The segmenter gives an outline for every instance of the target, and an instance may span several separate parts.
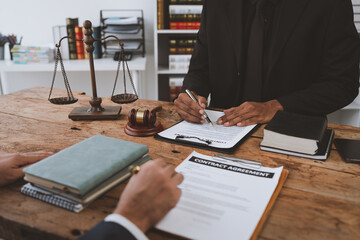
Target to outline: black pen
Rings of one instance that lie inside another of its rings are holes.
[[[191,92],[187,89],[185,91],[190,98],[196,103],[200,106],[199,102],[198,102]],[[203,118],[204,117],[209,124],[213,127],[214,127],[213,123],[212,122],[204,110]]]

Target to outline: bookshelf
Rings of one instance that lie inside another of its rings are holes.
[[[184,78],[188,70],[188,62],[191,57],[193,46],[195,42],[197,32],[200,21],[200,17],[202,6],[202,0],[156,0],[156,6],[154,30],[154,47],[155,69],[156,82],[155,91],[157,91],[158,100],[166,101],[170,101],[170,91],[174,90],[174,88],[170,88],[170,84],[176,82],[176,91],[180,91],[181,85],[179,87],[179,78]],[[173,29],[175,28],[183,28],[181,29]],[[172,91],[172,96],[175,94]]]

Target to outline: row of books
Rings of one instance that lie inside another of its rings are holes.
[[[169,22],[170,29],[174,29],[172,30],[179,29],[199,29],[200,27],[200,21],[201,15],[199,14],[170,14],[170,24]]]
[[[169,70],[188,70],[192,54],[181,54],[171,55],[170,53],[169,58]]]
[[[180,38],[182,39],[170,39],[169,42],[169,54],[192,54],[196,43],[196,39],[186,39]]]
[[[202,5],[169,5],[169,25],[170,29],[199,29],[200,27],[201,13],[202,9]]]
[[[13,62],[18,64],[37,63],[46,63],[50,62],[54,59],[53,52],[49,47],[36,46],[32,46],[14,45],[11,51]]]
[[[199,29],[200,25],[200,21],[202,9],[202,5],[203,1],[201,0],[157,0],[157,24],[158,29]]]
[[[82,26],[79,26],[78,18],[66,18],[66,25],[59,25],[53,27],[53,35],[54,43],[58,44],[61,38],[67,36],[71,37],[73,38],[64,39],[61,43],[60,49],[63,60],[72,59],[88,59],[88,53],[86,50],[86,46],[83,41],[75,41],[80,40],[85,38],[84,34],[84,30]],[[95,50],[94,48],[93,57],[96,58],[101,58],[102,55],[101,42],[97,40],[94,44]],[[96,40],[101,38],[101,27],[93,27],[93,36]]]

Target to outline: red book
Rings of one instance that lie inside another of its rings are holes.
[[[83,41],[76,41],[76,45],[77,59],[85,59],[84,45]],[[75,36],[76,40],[80,40],[83,39],[83,32],[82,27],[78,26],[75,26]]]

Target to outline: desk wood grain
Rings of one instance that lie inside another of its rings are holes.
[[[289,176],[258,238],[261,239],[360,239],[360,165],[346,163],[342,161],[334,146],[329,158],[325,162],[261,151],[259,147],[263,133],[263,125],[232,154],[247,159],[260,161],[266,166],[283,166],[289,170]],[[208,155],[213,152],[158,141],[150,137],[141,138],[129,136],[124,133],[124,127],[127,122],[127,114],[131,108],[152,108],[161,104],[163,109],[157,116],[165,128],[170,126],[180,120],[172,103],[147,100],[139,100],[134,103],[122,105],[121,119],[113,121],[74,122],[67,118],[69,112],[76,106],[88,106],[89,97],[80,93],[75,93],[79,100],[76,104],[64,106],[52,105],[47,100],[49,88],[38,87],[0,97],[0,152],[58,151],[96,134],[128,140],[148,145],[153,158],[161,157],[171,164],[177,165],[194,150]],[[78,214],[70,212],[22,195],[19,191],[24,182],[21,180],[9,186],[0,188],[0,238],[11,239],[74,239],[99,222],[113,210],[126,183],[117,186],[89,205],[85,210]],[[335,138],[345,138],[360,139],[360,128],[330,124],[330,128],[335,129]],[[175,237],[153,229],[146,233],[150,239],[177,239]],[[114,105],[109,99],[103,99],[103,106]],[[63,90],[55,90],[61,94]]]

